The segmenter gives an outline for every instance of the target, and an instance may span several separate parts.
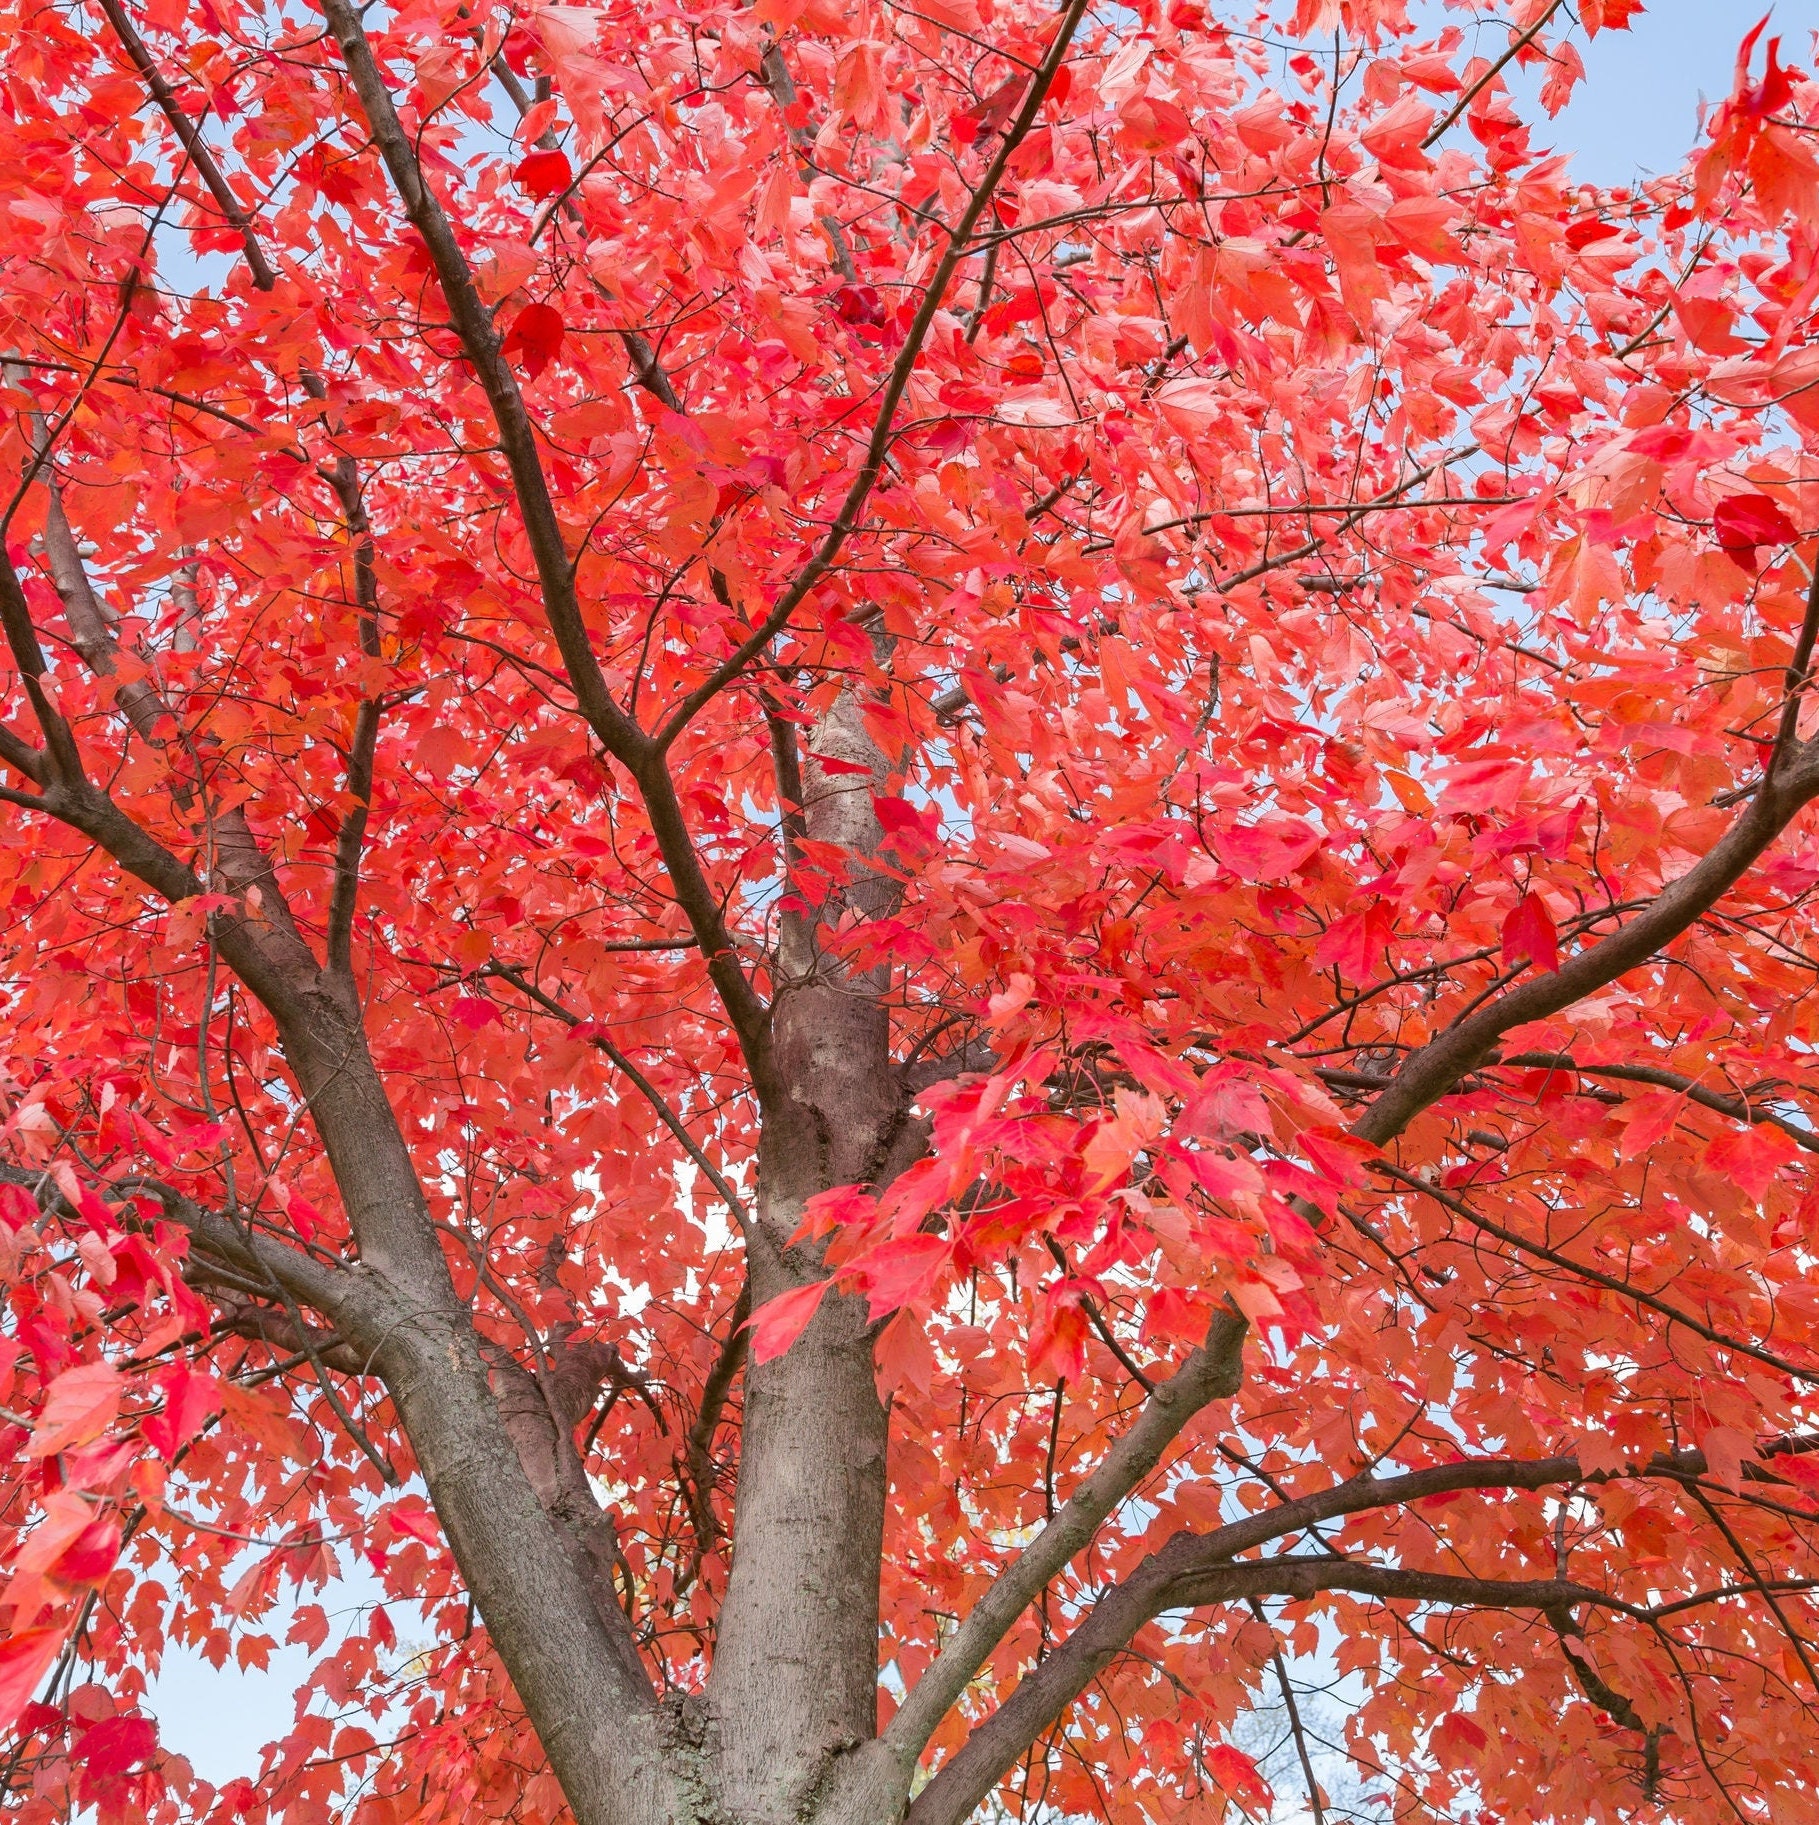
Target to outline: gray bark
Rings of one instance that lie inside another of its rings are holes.
[[[578,1819],[585,1825],[627,1825],[664,1815],[655,1700],[607,1578],[603,1601],[573,1482],[561,1474],[559,1450],[573,1453],[565,1429],[551,1422],[549,1475],[541,1490],[533,1452],[521,1453],[509,1419],[523,1419],[522,1404],[496,1397],[468,1309],[453,1285],[417,1176],[353,1011],[319,978],[274,1006],[288,1058],[310,1105],[360,1246],[361,1263],[345,1272],[330,1313],[342,1335],[378,1371],[391,1395],[457,1562]]]
[[[829,1294],[799,1341],[779,1359],[748,1365],[731,1571],[709,1690],[719,1743],[718,1788],[729,1816],[746,1825],[783,1825],[810,1810],[836,1759],[876,1735],[879,1584],[886,1477],[887,1423],[876,1386],[870,1329],[862,1300]],[[784,921],[771,1053],[783,1096],[764,1108],[758,1212],[746,1239],[754,1305],[825,1275],[819,1247],[789,1244],[809,1197],[835,1186],[877,1181],[905,1119],[891,1067],[889,1019],[878,997],[882,983],[848,972],[816,942],[816,920],[791,914]],[[847,693],[817,728],[801,770],[802,829],[816,840],[841,844],[858,873],[827,913],[847,905],[875,917],[893,903],[894,885],[863,867],[881,837],[870,795],[886,764],[865,730],[859,704]],[[826,774],[816,762],[822,754],[868,769],[865,775]]]

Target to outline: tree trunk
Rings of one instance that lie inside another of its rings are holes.
[[[886,1481],[887,1415],[876,1388],[871,1329],[863,1300],[829,1294],[800,1339],[782,1357],[747,1368],[732,1564],[709,1689],[719,1742],[721,1792],[729,1816],[744,1825],[792,1825],[813,1807],[837,1757],[874,1738],[877,1729],[878,1587]],[[846,970],[820,947],[813,920],[791,913],[782,920],[779,986],[771,1016],[771,1058],[781,1097],[764,1108],[758,1210],[746,1243],[754,1306],[826,1274],[819,1245],[791,1242],[811,1196],[836,1186],[889,1181],[908,1139],[892,1066],[883,979]],[[853,856],[856,875],[821,913],[826,924],[845,909],[873,918],[894,904],[894,884],[863,867],[881,837],[870,798],[886,768],[850,692],[817,724],[801,775],[801,830]],[[866,768],[865,775],[823,773],[821,755]]]

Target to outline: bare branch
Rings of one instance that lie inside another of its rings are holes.
[[[1321,1791],[1308,1747],[1297,1698],[1287,1663],[1279,1645],[1272,1640],[1271,1657],[1304,1778],[1314,1825],[1325,1825],[1325,1814]],[[1261,1600],[1253,1599],[1249,1606],[1255,1619],[1266,1628],[1272,1627]]]
[[[716,1476],[712,1447],[734,1381],[744,1361],[748,1343],[746,1327],[751,1308],[750,1279],[744,1280],[729,1317],[727,1332],[703,1386],[699,1409],[686,1437],[684,1463],[689,1486],[691,1517],[695,1528],[697,1561],[712,1545],[719,1531],[711,1502]]]
[[[1525,30],[1514,36],[1505,51],[1486,68],[1480,76],[1466,87],[1454,104],[1422,140],[1423,150],[1433,147],[1470,106],[1480,92],[1499,76],[1503,69],[1532,43],[1564,4],[1564,0],[1553,1]]]
[[[636,330],[620,329],[615,331],[628,355],[634,376],[640,385],[668,409],[685,414],[686,409],[648,340]],[[534,104],[530,95],[500,52],[494,56],[489,66],[522,119]],[[575,175],[568,187],[535,225],[530,238],[533,245],[539,228],[559,211],[577,222],[581,214],[572,197],[586,173],[586,167]],[[544,150],[559,150],[560,142],[554,131],[546,130],[535,143]],[[591,282],[604,298],[612,296],[596,277]],[[484,33],[474,33],[475,42],[484,44]]]

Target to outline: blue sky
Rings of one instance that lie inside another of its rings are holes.
[[[1658,173],[1675,167],[1693,143],[1701,98],[1715,102],[1729,92],[1737,43],[1766,9],[1765,0],[1654,0],[1626,32],[1601,34],[1586,51],[1587,81],[1562,117],[1540,131],[1537,141],[1573,153],[1579,175],[1602,184],[1626,184],[1640,172]],[[275,1653],[268,1673],[215,1672],[195,1655],[169,1652],[151,1699],[167,1744],[190,1757],[198,1772],[217,1784],[238,1775],[256,1773],[260,1746],[289,1731],[294,1693],[308,1661],[300,1648]],[[1810,64],[1812,32],[1819,27],[1819,0],[1782,0],[1773,10],[1773,29],[1785,36],[1790,61]],[[343,1594],[343,1603],[371,1594],[357,1587]],[[282,1638],[285,1618],[272,1631]]]
[[[1630,181],[1638,170],[1656,174],[1674,167],[1693,143],[1700,98],[1716,103],[1730,91],[1737,47],[1742,37],[1770,8],[1766,0],[1653,0],[1626,32],[1603,32],[1585,48],[1586,81],[1563,114],[1536,138],[1573,152],[1577,171],[1592,181],[1615,185]],[[1784,37],[1786,59],[1810,67],[1812,32],[1819,27],[1819,0],[1782,0],[1773,7],[1771,30]]]

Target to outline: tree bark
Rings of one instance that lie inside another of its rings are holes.
[[[876,1734],[879,1590],[886,1479],[887,1415],[876,1386],[871,1329],[863,1300],[829,1293],[801,1338],[778,1359],[748,1364],[732,1564],[709,1688],[718,1736],[720,1793],[728,1815],[744,1825],[787,1825],[810,1811],[836,1760]],[[754,1305],[825,1276],[821,1247],[792,1241],[810,1197],[839,1185],[877,1183],[896,1169],[906,1121],[890,1058],[890,1024],[879,977],[849,971],[817,941],[817,925],[847,910],[874,918],[895,903],[895,884],[864,866],[881,837],[871,797],[888,764],[865,730],[860,704],[846,692],[817,726],[801,769],[800,828],[813,839],[840,845],[854,860],[855,876],[816,917],[790,912],[783,916],[779,983],[771,1014],[771,1058],[781,1094],[764,1107],[758,1212],[746,1239]],[[823,756],[866,769],[864,774],[828,774],[817,764]]]

